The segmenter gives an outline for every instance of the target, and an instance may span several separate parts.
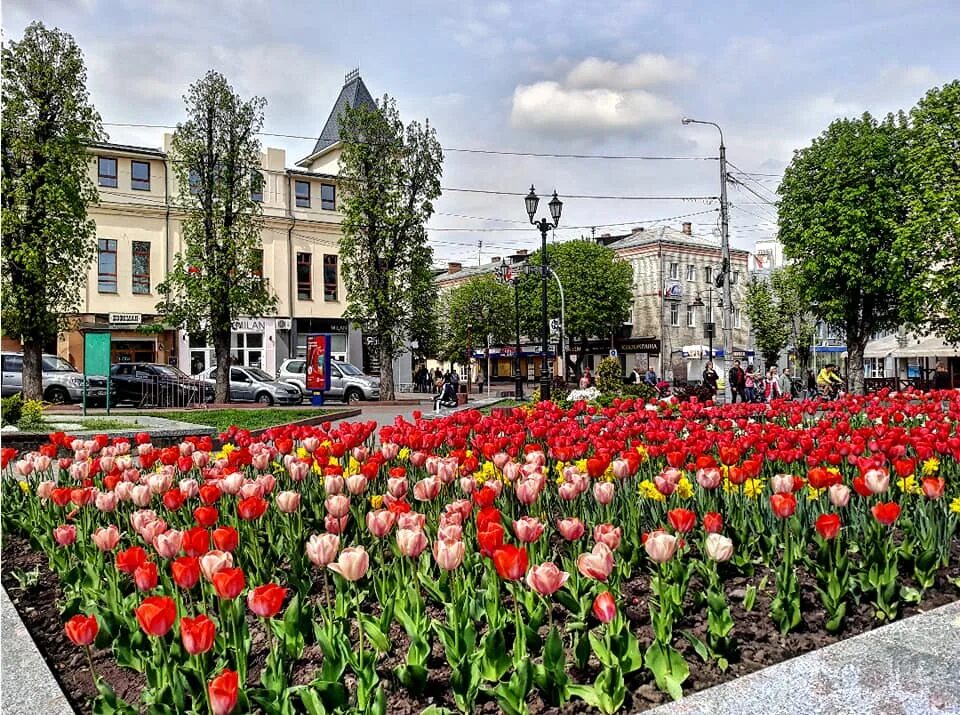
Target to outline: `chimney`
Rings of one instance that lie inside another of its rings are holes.
[[[501,258],[500,256],[494,256],[493,258],[492,256],[491,262],[497,264],[495,263],[500,263],[502,259]]]
[[[462,264],[458,262],[448,262],[448,266],[447,273],[450,274],[454,274],[460,272],[462,268]]]
[[[633,233],[640,233],[644,231],[644,227],[635,227],[631,229],[632,234]]]
[[[686,235],[692,235],[692,226],[691,222],[682,222],[682,233]]]

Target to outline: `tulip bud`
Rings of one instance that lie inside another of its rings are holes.
[[[592,609],[594,615],[600,622],[605,624],[609,623],[616,617],[617,609],[615,601],[610,591],[604,591],[595,598]]]
[[[705,550],[708,557],[714,561],[723,562],[728,560],[732,557],[734,548],[732,540],[718,533],[711,533],[707,535],[705,546]]]

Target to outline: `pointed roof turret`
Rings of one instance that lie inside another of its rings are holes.
[[[310,155],[297,164],[301,166],[307,165],[312,159],[325,150],[340,141],[340,117],[347,107],[354,108],[363,105],[376,109],[376,103],[360,76],[359,68],[349,71],[345,76],[345,82],[319,137]]]

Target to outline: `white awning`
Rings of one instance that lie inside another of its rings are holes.
[[[907,336],[906,344],[901,347],[898,336],[894,334],[869,342],[865,348],[864,357],[869,358],[884,358],[888,357],[905,358],[914,358],[927,357],[931,358],[960,356],[960,347],[947,345],[941,338],[934,336],[918,337],[914,335]]]

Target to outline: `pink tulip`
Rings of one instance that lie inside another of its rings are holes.
[[[656,475],[654,478],[654,483],[657,490],[664,496],[670,496],[675,491],[677,484],[662,475]]]
[[[336,494],[327,497],[324,503],[328,515],[337,518],[345,517],[349,512],[350,500],[346,495]]]
[[[339,549],[339,536],[331,533],[315,534],[311,536],[306,545],[306,552],[308,557],[314,565],[321,568],[326,566],[332,562],[336,557]]]
[[[558,487],[558,494],[560,498],[566,501],[571,501],[577,498],[581,493],[579,486],[576,482],[566,481]]]
[[[369,557],[363,546],[345,548],[340,554],[338,560],[329,564],[328,568],[349,581],[356,581],[364,577],[367,572],[369,565]]]
[[[99,550],[103,552],[108,552],[113,550],[119,542],[120,538],[120,533],[118,528],[114,525],[108,525],[110,526],[97,528],[91,536],[92,541]]]
[[[311,436],[312,437],[307,437],[302,440],[302,444],[304,448],[307,452],[312,454],[320,446],[320,442],[319,438]]]
[[[570,574],[568,572],[562,571],[552,562],[545,562],[545,563],[532,567],[526,577],[526,582],[531,589],[543,596],[549,596],[553,594],[563,586],[569,578]]]
[[[163,559],[170,559],[175,557],[180,551],[182,547],[183,533],[175,529],[169,530],[155,535],[152,542],[157,554]]]
[[[794,483],[794,479],[793,475],[787,474],[776,474],[771,479],[771,487],[774,493],[790,493],[793,491]]]
[[[465,553],[465,546],[464,542],[460,540],[438,539],[433,543],[433,553],[438,566],[444,570],[451,571],[459,567],[464,559]]]
[[[217,550],[211,550],[199,558],[200,567],[203,574],[207,581],[212,581],[213,575],[224,569],[233,567],[233,558],[231,553]]]
[[[386,509],[373,510],[366,513],[366,524],[369,531],[377,538],[381,538],[387,534],[393,526],[396,518],[395,514]]]
[[[182,442],[178,445],[181,456],[191,456],[194,451],[195,447],[194,443],[188,442]]]
[[[142,534],[142,530],[149,524],[159,518],[155,511],[147,509],[141,509],[130,514],[130,522],[132,527],[138,534]]]
[[[525,463],[540,467],[544,466],[546,462],[546,456],[541,450],[535,450],[537,451],[532,451],[526,454],[525,459]]]
[[[83,482],[89,475],[90,464],[85,457],[83,461],[75,461],[69,468],[69,473],[72,479],[78,482]]]
[[[427,458],[425,465],[425,469],[428,475],[432,476],[436,476],[441,459],[440,457],[435,455]]]
[[[178,483],[178,487],[182,495],[188,499],[195,498],[199,493],[199,486],[197,480],[193,478],[183,478]]]
[[[263,486],[256,482],[250,481],[246,481],[241,487],[237,496],[240,500],[256,497],[263,497]]]
[[[612,461],[612,469],[614,476],[618,479],[625,479],[631,475],[630,463],[626,460],[619,459]]]
[[[359,462],[363,462],[367,460],[369,456],[369,449],[365,446],[358,446],[353,448],[352,452],[352,456]]]
[[[116,461],[115,457],[111,456],[102,456],[100,459],[100,467],[103,472],[107,474],[113,470]]]
[[[392,496],[398,499],[404,497],[408,490],[408,480],[404,477],[390,477],[387,482],[387,492]]]
[[[458,524],[441,524],[438,529],[437,538],[441,540],[461,540],[463,532],[462,526]]]
[[[340,475],[326,475],[324,478],[324,490],[328,496],[341,495],[345,488],[345,479]]]
[[[649,534],[644,546],[649,557],[656,563],[664,563],[673,557],[677,547],[677,539],[674,535],[658,530]]]
[[[132,491],[134,486],[135,485],[128,481],[124,481],[117,484],[114,490],[114,494],[116,494],[118,500],[124,502],[129,502],[132,497]]]
[[[137,506],[143,507],[147,506],[151,503],[152,497],[151,491],[149,485],[140,484],[132,487],[130,499],[133,504]]]
[[[848,487],[842,484],[835,484],[830,486],[829,491],[829,497],[832,505],[838,508],[842,508],[846,507],[850,499],[851,491]]]
[[[471,500],[462,499],[458,499],[446,505],[445,510],[446,513],[456,512],[460,514],[461,520],[469,517],[473,507]],[[462,520],[455,523],[462,523]]]
[[[557,529],[563,538],[569,541],[574,541],[580,539],[585,532],[585,527],[582,521],[576,518],[571,517],[562,519],[557,522]]]
[[[52,491],[56,488],[56,483],[50,480],[46,480],[39,483],[36,491],[38,498],[45,501],[50,499]]]
[[[514,462],[508,462],[503,466],[502,470],[504,477],[508,482],[515,482],[521,471],[520,465]]]
[[[577,566],[580,573],[586,577],[596,579],[605,582],[613,570],[614,562],[612,551],[603,541],[595,544],[591,552],[581,553],[577,560]]]
[[[537,541],[543,533],[544,529],[543,525],[538,519],[529,516],[525,516],[513,522],[513,528],[518,540],[523,543],[531,543]]]
[[[34,472],[34,465],[32,461],[25,459],[20,459],[15,464],[15,470],[17,474],[22,477],[28,477]]]
[[[620,527],[614,527],[610,524],[600,524],[594,527],[593,536],[595,541],[604,543],[612,550],[616,550],[619,546],[621,541],[622,533]]]
[[[333,534],[340,534],[346,527],[349,521],[349,516],[347,515],[338,518],[333,516],[327,515],[324,520],[324,526],[327,532]]]
[[[884,492],[889,488],[890,480],[889,472],[885,469],[868,469],[864,475],[864,481],[868,489],[874,494],[879,494]]]
[[[167,525],[165,521],[159,518],[144,525],[140,532],[140,534],[146,543],[153,544],[157,535],[164,533],[167,529]]]
[[[729,538],[717,533],[709,533],[705,543],[705,550],[708,557],[714,561],[723,562],[727,561],[732,557],[734,549],[733,543]]]
[[[116,492],[98,492],[95,497],[95,505],[99,511],[106,513],[112,512],[116,509],[118,498]]]
[[[510,456],[505,452],[499,452],[493,455],[492,460],[497,469],[502,471],[504,467],[510,460]]]
[[[286,465],[286,469],[291,479],[295,482],[299,482],[303,481],[309,476],[311,465],[305,462],[299,461],[292,461]],[[341,491],[342,489],[342,477],[341,479]],[[333,493],[328,490],[328,494]]]
[[[171,488],[173,480],[173,475],[168,472],[166,473],[155,473],[150,475],[147,479],[147,483],[149,490],[152,494],[161,494],[167,491]]]
[[[411,511],[397,515],[396,525],[398,530],[400,529],[423,530],[426,523],[426,515],[421,513]]]
[[[264,495],[271,493],[276,485],[276,479],[272,474],[267,473],[261,474],[256,477],[255,481],[261,488]]]
[[[445,458],[439,463],[436,476],[440,480],[442,484],[448,484],[452,483],[459,473],[459,466],[456,458]]]
[[[429,456],[426,452],[420,451],[415,451],[410,456],[410,464],[417,468],[421,468],[425,465],[426,461]]]
[[[301,493],[294,491],[284,491],[279,493],[275,496],[277,508],[284,513],[294,513],[300,508]]]
[[[346,478],[346,487],[350,494],[355,495],[360,495],[367,489],[367,478],[361,474],[356,474]]]
[[[528,506],[534,504],[540,495],[540,491],[539,482],[535,479],[525,478],[516,482],[515,492],[517,501],[524,505]]]
[[[472,494],[476,490],[477,486],[476,481],[473,477],[468,476],[464,476],[460,478],[459,482],[461,490],[466,494]]]
[[[431,501],[439,495],[442,484],[440,480],[436,477],[427,477],[415,483],[413,491],[415,499],[424,502]]]
[[[209,452],[203,451],[196,451],[192,453],[191,457],[195,468],[202,469],[209,463],[210,457]]]
[[[53,529],[53,536],[57,544],[62,547],[72,545],[76,539],[76,526],[72,525],[62,525]]]
[[[399,452],[400,446],[394,443],[387,442],[381,445],[381,453],[386,461],[390,461],[396,458]]]
[[[603,505],[609,505],[613,500],[615,493],[615,485],[611,482],[598,482],[594,484],[593,491],[594,497],[598,504]]]
[[[244,475],[238,472],[234,472],[223,477],[220,481],[218,486],[223,493],[229,495],[237,495],[240,491],[245,481]]]
[[[258,471],[264,471],[270,466],[270,453],[259,452],[251,457],[251,466]]]
[[[423,531],[410,529],[399,529],[396,536],[398,549],[402,555],[412,558],[417,558],[427,546],[427,538]]]
[[[119,456],[129,454],[131,446],[129,442],[122,441],[124,442],[119,442],[114,446],[115,454]]]

